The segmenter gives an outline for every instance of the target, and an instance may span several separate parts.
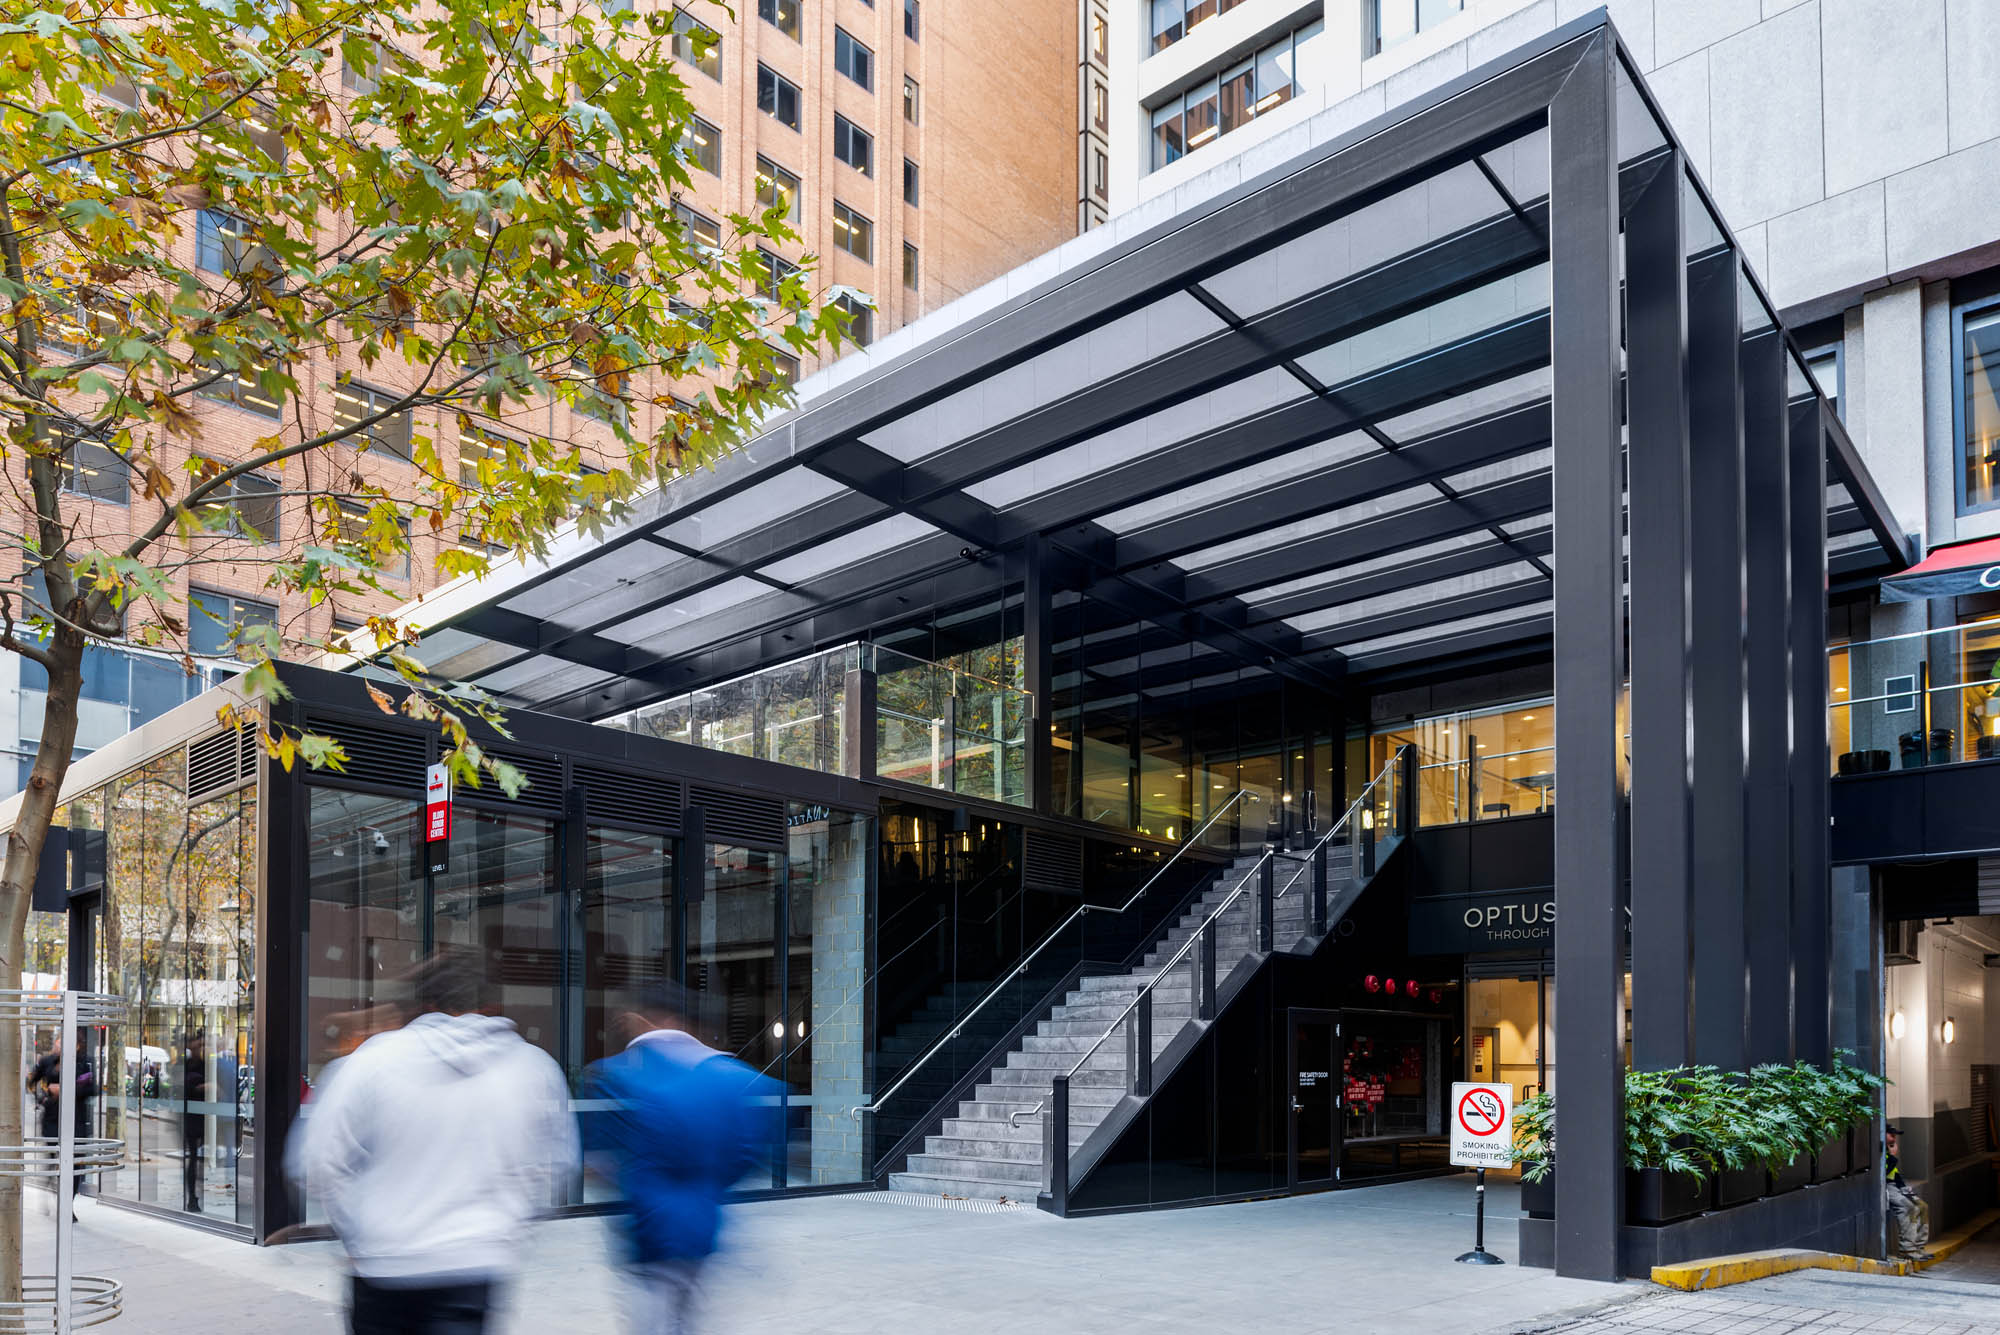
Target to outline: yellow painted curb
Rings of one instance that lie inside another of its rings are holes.
[[[1926,1259],[1912,1263],[1914,1270],[1922,1270],[1948,1258],[1962,1248],[1976,1236],[1996,1223],[2000,1223],[2000,1209],[1989,1209],[1967,1224],[1929,1245],[1929,1255]]]
[[[1687,1291],[1717,1288],[1805,1269],[1819,1269],[1883,1275],[1909,1275],[1915,1270],[1911,1262],[1896,1260],[1885,1261],[1805,1249],[1772,1249],[1653,1267],[1652,1280],[1664,1286]]]

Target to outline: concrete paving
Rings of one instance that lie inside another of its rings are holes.
[[[1927,1278],[2000,1285],[2000,1223],[1988,1227],[1952,1255],[1922,1272]]]

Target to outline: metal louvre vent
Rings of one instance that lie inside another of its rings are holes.
[[[414,801],[421,797],[427,759],[425,738],[399,729],[361,723],[338,716],[307,714],[303,725],[306,731],[327,736],[341,743],[344,754],[341,776],[354,780],[406,790]]]
[[[489,776],[482,775],[483,785],[476,793],[483,800],[509,803],[538,811],[561,813],[564,807],[564,784],[560,759],[550,755],[505,751],[488,747],[487,754],[511,764],[523,773],[529,783],[511,800]],[[458,796],[472,795],[461,788]]]
[[[681,783],[677,780],[576,764],[572,771],[574,782],[586,790],[586,809],[591,822],[615,823],[624,822],[676,831],[680,828],[683,805]]]
[[[256,775],[257,734],[253,728],[226,730],[189,743],[186,752],[186,790],[191,801],[228,791],[254,780]]]
[[[704,839],[716,843],[737,843],[772,848],[783,847],[786,841],[785,809],[782,799],[756,796],[703,787],[692,787],[689,794],[689,803],[704,808]]]
[[[1079,838],[1030,829],[1024,833],[1024,884],[1029,888],[1080,892],[1083,888],[1083,844]]]

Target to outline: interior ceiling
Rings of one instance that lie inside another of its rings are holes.
[[[1175,219],[1046,284],[1038,300],[1074,311],[1038,341],[982,364],[980,339],[1001,339],[1022,308],[935,338],[882,369],[819,393],[711,472],[677,480],[625,531],[545,567],[506,566],[425,635],[422,652],[435,673],[472,682],[511,703],[592,719],[862,635],[917,610],[992,597],[1023,542],[1045,538],[1051,587],[1085,592],[1095,623],[1081,637],[1094,674],[1136,672],[1116,627],[1152,620],[1191,642],[1190,679],[1233,659],[1308,681],[1396,676],[1443,662],[1546,651],[1553,569],[1547,129],[1531,129],[1448,162],[1354,207],[1257,232],[1244,223],[1204,253],[1185,236],[1217,218]],[[1900,566],[1908,554],[1852,448],[1829,413],[1828,534],[1835,583]],[[1177,246],[1138,298],[1115,301],[1110,269]],[[1620,185],[1628,202],[1649,186],[1666,155],[1646,148],[1625,162]],[[1820,397],[1794,354],[1791,393],[1795,409]],[[1260,192],[1244,189],[1226,207],[1256,219]]]

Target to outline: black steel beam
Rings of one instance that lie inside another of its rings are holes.
[[[1828,575],[1824,505],[1813,503],[1825,496],[1827,402],[1816,395],[1792,407],[1789,445],[1792,473],[1792,639],[1793,742],[1790,815],[1794,1053],[1799,1060],[1823,1064],[1831,1057],[1830,921],[1829,776],[1827,626]]]
[[[1644,196],[1636,201],[1626,220],[1626,300],[1629,420],[1631,904],[1632,1032],[1634,1065],[1643,1070],[1666,1070],[1687,1064],[1691,1056],[1692,861],[1691,718],[1691,616],[1689,579],[1691,488],[1687,391],[1688,330],[1685,249],[1682,227],[1684,168],[1675,151]]]
[[[1347,658],[1349,680],[1359,680],[1405,669],[1418,664],[1447,663],[1500,650],[1547,644],[1552,634],[1553,620],[1546,610],[1529,616],[1475,628],[1446,632],[1435,637]]]
[[[1555,1269],[1560,1276],[1615,1281],[1621,1276],[1619,1234],[1623,1219],[1623,996],[1626,858],[1619,708],[1625,678],[1619,383],[1619,189],[1615,125],[1615,49],[1607,31],[1598,33],[1550,105],[1554,523],[1557,537],[1555,576],[1555,766],[1562,779],[1555,820],[1555,895],[1563,910],[1554,948],[1557,977],[1556,1066],[1562,1073],[1564,1171],[1556,1182]]]
[[[1364,599],[1395,593],[1517,562],[1523,551],[1546,557],[1553,549],[1553,529],[1545,525],[1518,532],[1509,544],[1490,539],[1405,564],[1343,578],[1270,598],[1253,606],[1252,622],[1294,617]]]
[[[1694,912],[1704,945],[1694,959],[1695,1061],[1734,1070],[1744,1068],[1745,1041],[1744,838],[1744,512],[1738,258],[1727,249],[1690,265],[1689,296],[1692,467],[1700,498],[1692,513],[1693,667]]]

